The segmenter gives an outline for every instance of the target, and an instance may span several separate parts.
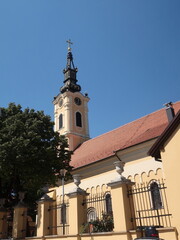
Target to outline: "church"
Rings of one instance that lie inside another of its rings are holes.
[[[37,230],[36,235],[27,239],[37,239],[48,240],[52,239],[63,240],[104,240],[108,239],[121,240],[131,240],[146,236],[148,229],[153,230],[151,237],[157,237],[168,240],[178,240],[180,232],[180,197],[178,176],[180,168],[180,149],[179,145],[180,139],[180,101],[175,103],[169,103],[163,108],[118,128],[94,138],[90,139],[89,134],[88,111],[88,105],[89,99],[88,94],[81,94],[81,87],[78,83],[77,78],[77,73],[78,69],[74,66],[72,50],[69,43],[67,58],[67,64],[63,71],[64,75],[64,81],[59,93],[53,100],[54,108],[54,114],[55,130],[68,138],[69,148],[73,153],[71,163],[73,167],[72,173],[73,179],[66,182],[64,181],[65,171],[62,172],[62,178],[57,187],[51,188],[38,202],[37,220],[36,224]]]

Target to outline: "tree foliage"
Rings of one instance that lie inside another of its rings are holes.
[[[70,176],[70,172],[71,168],[69,164],[71,156],[71,152],[67,150],[68,146],[66,139],[62,136],[52,130],[54,125],[49,116],[46,116],[43,111],[36,111],[33,109],[24,109],[23,111],[21,106],[10,102],[8,108],[1,108],[0,125],[0,197],[6,198],[6,203],[13,204],[17,203],[18,192],[22,191],[26,192],[26,196],[25,201],[29,203],[34,201],[38,198],[38,194],[44,185],[54,185],[60,176],[60,169],[64,168],[68,170],[67,176]]]

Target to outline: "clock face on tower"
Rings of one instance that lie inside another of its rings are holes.
[[[81,105],[81,99],[77,97],[74,99],[75,104],[77,105]]]

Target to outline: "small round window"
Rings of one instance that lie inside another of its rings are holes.
[[[75,104],[77,105],[81,105],[81,99],[77,97],[74,99]]]

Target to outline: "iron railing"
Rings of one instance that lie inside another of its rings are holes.
[[[111,196],[110,192],[105,192],[107,193],[102,193],[92,194],[88,196],[84,200],[82,204],[86,205],[87,213],[87,218],[86,222],[82,227],[81,232],[106,232],[113,231],[114,226],[113,219],[112,205],[111,200]]]
[[[91,194],[88,196],[86,198],[83,202],[83,206],[84,205],[86,204],[87,214],[87,221],[89,221],[89,222],[93,220],[100,219],[102,218],[103,214],[112,214],[112,209],[111,196],[109,192],[105,192],[107,193],[103,193]]]
[[[69,201],[67,200],[63,203],[59,203],[58,205],[54,205],[49,208],[49,211],[56,211],[54,212],[56,213],[52,212],[52,214],[50,216],[52,219],[48,228],[50,229],[50,235],[58,234],[59,235],[68,235],[69,233]]]
[[[146,226],[169,227],[171,226],[171,215],[169,212],[167,200],[166,195],[166,187],[163,181],[164,180],[160,180],[156,181],[158,188],[153,192],[152,188],[150,183],[146,183],[136,184],[129,189],[128,193],[132,215],[132,220],[135,228],[142,228]]]

